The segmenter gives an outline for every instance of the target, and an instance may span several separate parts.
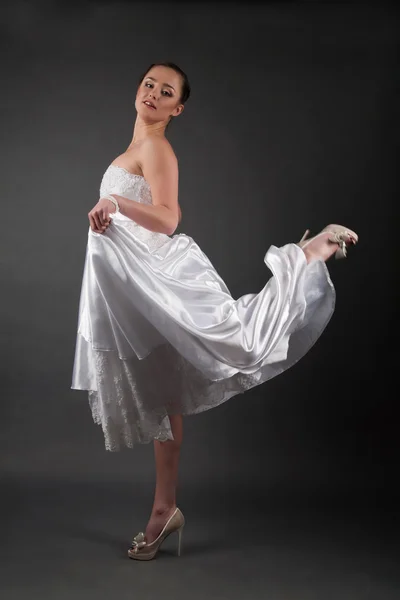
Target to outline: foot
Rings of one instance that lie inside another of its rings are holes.
[[[327,232],[319,235],[312,239],[303,249],[305,255],[308,263],[314,260],[322,260],[326,262],[339,248],[339,244],[329,241],[330,234]]]
[[[149,544],[156,539],[162,530],[168,520],[176,509],[176,505],[166,508],[157,509],[153,509],[151,516],[146,528],[145,533],[145,538],[147,543]]]
[[[308,263],[314,260],[321,260],[326,261],[340,249],[339,253],[343,258],[346,254],[346,249],[349,245],[357,243],[359,237],[354,232],[338,225],[330,225],[317,235],[309,240],[305,239],[309,232],[308,229],[299,244],[305,255]]]

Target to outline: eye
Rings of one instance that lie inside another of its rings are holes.
[[[148,82],[144,84],[146,85],[144,86],[148,86],[152,87],[152,84]]]
[[[167,95],[167,96],[171,97],[173,95],[171,93],[165,90],[164,91]]]

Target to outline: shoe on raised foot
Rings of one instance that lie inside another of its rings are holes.
[[[132,544],[128,551],[128,556],[133,559],[140,560],[152,560],[156,555],[164,540],[172,533],[177,532],[178,534],[178,557],[181,553],[181,546],[182,532],[185,522],[184,516],[178,507],[177,507],[164,526],[157,538],[150,543],[146,543],[144,532],[139,532],[133,539]]]
[[[347,255],[347,247],[351,244],[356,244],[358,241],[358,235],[351,230],[343,226],[331,224],[323,229],[319,234],[309,239],[307,237],[309,233],[308,228],[298,244],[303,250],[307,247],[312,251],[313,249],[311,245],[315,245],[315,254],[318,255],[318,248],[320,248],[321,243],[323,244],[324,240],[332,243],[338,245],[338,247],[335,252],[335,259],[345,258]],[[325,260],[333,253],[333,249],[326,257]]]

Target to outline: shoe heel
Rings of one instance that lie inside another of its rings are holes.
[[[181,554],[181,545],[183,529],[183,525],[177,530],[178,536],[178,551],[177,553],[179,557]]]
[[[335,253],[335,259],[341,259],[346,258],[347,254],[345,245],[343,248],[341,245]]]
[[[304,241],[305,241],[307,237],[310,232],[310,231],[311,230],[307,229],[304,234],[299,243],[300,244]]]

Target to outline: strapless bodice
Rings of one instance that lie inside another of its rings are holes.
[[[136,202],[152,205],[152,198],[150,185],[143,176],[129,172],[125,168],[111,164],[104,173],[100,187],[100,197],[110,194],[117,194]],[[120,212],[110,215],[118,227],[130,232],[136,239],[144,242],[150,251],[155,251],[170,239],[168,235],[161,233],[151,231],[139,225],[134,221]]]
[[[100,187],[100,197],[105,195],[114,193],[138,202],[148,204],[152,204],[151,188],[148,182],[140,175],[131,173],[124,168],[116,165],[111,164],[104,173]]]

